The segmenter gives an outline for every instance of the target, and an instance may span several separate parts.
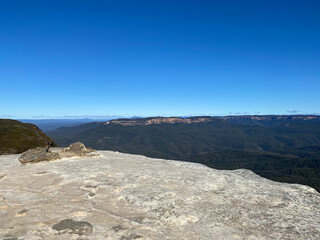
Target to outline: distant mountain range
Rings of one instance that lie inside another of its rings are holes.
[[[103,122],[120,117],[110,116],[110,118],[100,119],[102,118],[97,119],[91,118],[68,119],[60,118],[62,119],[15,119],[24,123],[31,123],[37,125],[41,130],[45,132],[50,131],[63,127],[71,127],[76,126],[87,123],[99,121],[97,122]],[[140,117],[132,117],[129,119],[135,119]]]
[[[135,117],[129,118],[107,119],[92,119],[88,118],[76,119],[16,119],[19,121],[26,123],[31,123],[37,125],[42,131],[46,132],[55,130],[62,127],[71,127],[93,122],[103,122],[115,124],[131,126],[136,125],[145,125],[167,123],[195,123],[200,121],[204,122],[208,122],[217,119],[223,119],[232,122],[243,124],[254,124],[266,126],[270,125],[270,126],[278,124],[282,122],[305,120],[318,119],[319,116],[307,115],[284,115],[279,116],[274,115],[264,116],[255,115],[257,116],[248,115],[246,116],[234,116],[212,117],[208,116],[200,117],[151,117],[147,118]]]
[[[309,185],[320,191],[320,116],[308,115],[269,115],[267,116],[233,116],[211,117],[205,116],[185,118],[173,117],[160,117],[133,119],[119,119],[102,122],[96,122],[84,124],[77,126],[60,128],[47,133],[60,146],[66,146],[73,142],[80,141],[89,147],[96,149],[117,151],[135,154],[140,154],[150,157],[173,159],[202,163],[210,167],[221,169],[233,169],[244,168],[252,170],[262,176],[279,181],[300,183]]]
[[[20,121],[24,123],[31,123],[37,125],[43,132],[52,131],[58,128],[65,127],[70,127],[77,126],[83,124],[92,122],[97,121],[107,121],[110,119],[98,119],[100,120],[86,118],[82,119],[17,119]]]

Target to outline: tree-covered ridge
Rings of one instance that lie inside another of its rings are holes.
[[[29,149],[48,146],[49,143],[52,146],[56,146],[52,139],[43,133],[36,125],[32,124],[21,123],[21,122],[15,120],[5,119],[0,119],[0,154],[14,154],[21,153]]]

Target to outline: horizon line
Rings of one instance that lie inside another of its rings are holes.
[[[320,116],[320,113],[296,113],[276,114],[272,114],[274,113],[268,114],[239,114],[233,113],[235,114],[220,114],[214,115],[210,114],[188,115],[161,115],[139,116],[109,116],[99,117],[94,115],[90,116],[84,116],[62,117],[52,117],[48,116],[43,118],[38,118],[34,117],[28,118],[19,118],[7,116],[0,116],[1,119],[27,120],[109,120],[118,119],[139,118],[154,118],[158,117],[169,118],[177,117],[179,118],[200,117],[228,117],[255,116]]]

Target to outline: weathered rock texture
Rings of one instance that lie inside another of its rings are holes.
[[[210,169],[202,165],[190,163],[146,158],[142,156],[125,154],[107,151],[98,151],[99,156],[89,157],[68,158],[34,164],[20,165],[17,155],[0,156],[0,239],[101,239],[120,240],[137,239],[204,239],[320,239],[320,194],[308,186],[279,183],[264,179],[247,170],[226,171]]]
[[[59,157],[58,153],[55,153],[51,151],[47,148],[41,148],[39,147],[35,149],[31,149],[21,154],[19,158],[19,161],[24,164],[29,163],[34,163],[42,161],[50,161],[58,159]]]
[[[86,148],[84,144],[79,142],[77,142],[72,144],[68,147],[60,151],[52,152],[48,147],[46,148],[41,148],[31,149],[21,154],[18,160],[23,164],[30,163],[35,163],[43,161],[51,161],[56,160],[60,158],[66,158],[84,156],[93,156],[95,155],[90,155],[88,154],[95,152],[93,151],[95,150]]]
[[[59,152],[58,153],[60,158],[73,157],[77,156],[81,156],[88,155],[88,154],[93,152],[95,150],[88,148],[86,148],[84,144],[80,142],[77,142],[72,144],[68,147]]]

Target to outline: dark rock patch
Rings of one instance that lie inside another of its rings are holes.
[[[68,233],[82,235],[88,235],[92,233],[93,231],[93,227],[89,222],[83,221],[76,221],[72,219],[65,219],[63,220],[62,220],[58,223],[52,226],[54,227],[51,228],[61,233]]]
[[[116,232],[118,232],[122,230],[124,230],[128,229],[120,225],[115,225],[117,226],[114,226],[110,229],[113,230]]]
[[[9,233],[5,234],[5,235],[3,239],[4,240],[18,240],[18,237],[14,236],[12,233]]]
[[[142,223],[144,219],[144,217],[136,217],[129,219],[140,224],[142,224]]]
[[[26,209],[24,209],[18,212],[19,216],[20,215],[28,212],[28,210]]]
[[[121,236],[120,240],[130,240],[142,238],[143,236],[132,233],[133,234],[131,234],[127,236]]]
[[[18,240],[18,238],[16,237],[7,237],[2,240]]]

